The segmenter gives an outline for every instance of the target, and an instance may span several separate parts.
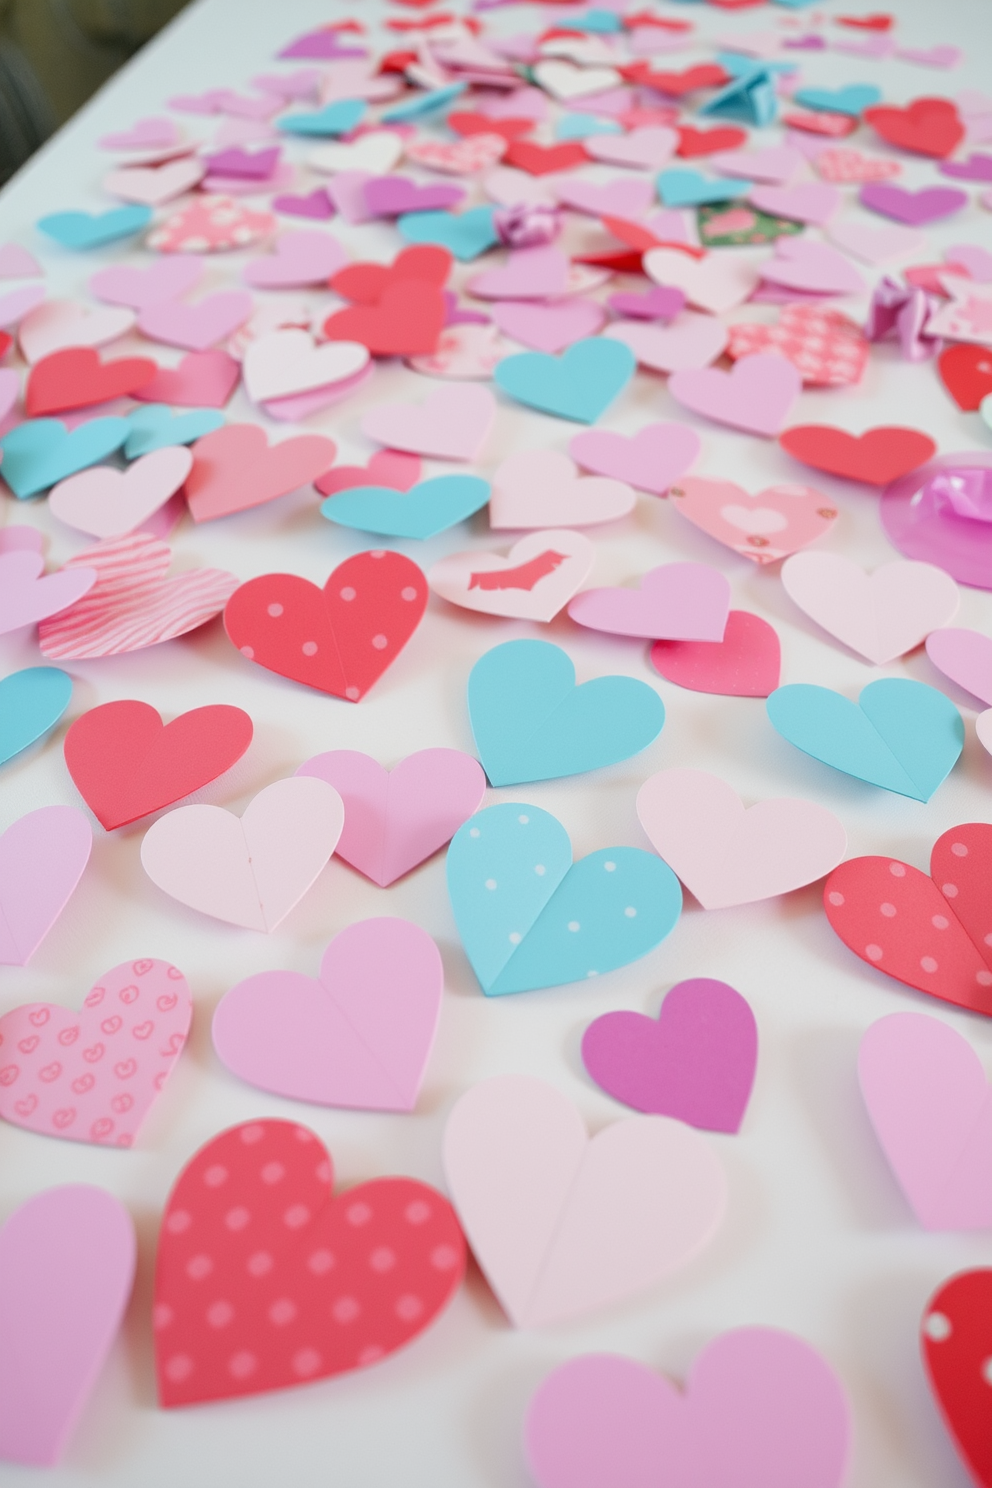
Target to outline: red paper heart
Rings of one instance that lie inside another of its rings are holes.
[[[954,104],[946,99],[925,97],[913,101],[905,108],[890,106],[874,106],[863,110],[862,118],[887,142],[912,152],[936,158],[948,157],[964,136],[965,130]]]
[[[926,463],[936,452],[935,442],[917,430],[895,426],[883,426],[869,430],[859,437],[824,424],[791,427],[780,435],[779,443],[794,458],[807,465],[844,478],[882,486]]]
[[[453,112],[447,116],[446,123],[454,132],[463,137],[468,137],[479,134],[497,134],[509,142],[531,132],[535,126],[535,121],[528,118],[516,118],[494,119],[484,115],[468,112]]]
[[[357,702],[398,655],[417,628],[427,605],[427,579],[415,563],[398,553],[376,550],[351,557],[333,571],[322,589],[297,575],[267,574],[243,583],[229,600],[223,616],[228,636],[241,653],[263,667],[323,692]]]
[[[731,77],[723,68],[716,64],[700,64],[678,72],[652,72],[648,64],[641,62],[623,70],[625,75],[630,74],[632,80],[643,86],[648,86],[669,96],[680,97],[697,90],[712,87],[722,87]]]
[[[122,700],[95,707],[78,718],[69,729],[64,742],[64,756],[70,775],[87,804],[108,831],[136,820],[173,803],[217,778],[243,756],[251,741],[254,727],[248,713],[229,705],[211,705],[185,712],[165,726],[158,711],[142,701]]]
[[[939,1288],[929,1300],[922,1320],[921,1347],[926,1370],[945,1424],[976,1484],[992,1488],[992,1425],[989,1408],[989,1360],[992,1356],[992,1268],[982,1268],[954,1275]]]
[[[369,460],[367,466],[341,466],[332,468],[314,482],[316,489],[323,495],[331,495],[343,490],[361,486],[376,485],[407,492],[421,477],[422,463],[419,456],[391,450],[378,450]]]
[[[513,166],[535,176],[542,176],[553,172],[568,170],[576,166],[589,163],[589,157],[579,142],[568,142],[556,145],[544,146],[525,140],[514,140],[510,145],[503,159],[504,165]]]
[[[3,357],[13,344],[13,337],[7,333],[0,331],[0,357]]]
[[[931,854],[930,877],[911,866],[891,858],[861,857],[843,863],[828,877],[824,891],[824,908],[834,932],[861,958],[896,979],[940,999],[988,1015],[992,1015],[992,861],[992,824],[971,822],[948,830],[935,843]]]
[[[151,381],[134,394],[140,401],[154,403],[158,402],[187,407],[223,408],[227,404],[240,379],[240,363],[225,351],[215,349],[202,352],[192,352],[186,355],[175,368],[159,368]]]
[[[401,280],[388,285],[375,305],[352,305],[329,316],[322,329],[327,340],[358,342],[375,355],[409,356],[435,353],[446,319],[446,304],[444,292],[440,287],[422,280]]]
[[[733,127],[721,127],[703,131],[687,126],[680,126],[678,131],[679,135],[679,142],[676,153],[679,157],[690,158],[709,155],[716,152],[735,149],[747,142],[747,131]]]
[[[264,1119],[229,1128],[200,1149],[178,1177],[163,1215],[156,1262],[154,1320],[159,1399],[166,1408],[275,1390],[367,1367],[409,1343],[431,1324],[459,1287],[465,1270],[465,1241],[450,1205],[433,1187],[395,1176],[361,1184],[333,1198],[333,1168],[329,1154],[312,1131],[288,1121]]]
[[[938,359],[938,368],[941,379],[959,407],[965,411],[977,411],[982,401],[992,390],[992,350],[986,347],[967,343],[960,343],[947,348]]]
[[[88,406],[133,393],[149,384],[159,371],[158,364],[150,358],[124,358],[102,363],[97,351],[89,347],[70,347],[52,353],[38,361],[30,370],[25,397],[26,414],[32,418]]]
[[[195,521],[211,520],[260,505],[309,483],[331,467],[337,448],[331,439],[318,435],[300,435],[270,446],[263,428],[247,424],[228,424],[196,441],[193,447],[194,463],[184,487],[189,509]]]
[[[873,13],[862,17],[842,16],[836,18],[836,23],[851,28],[879,31],[886,31],[890,29],[895,19],[890,15],[882,13]]]
[[[377,305],[389,287],[403,281],[413,281],[443,288],[450,274],[453,263],[453,256],[443,247],[431,245],[418,245],[402,250],[391,265],[362,262],[351,264],[337,272],[329,282],[330,288],[343,297],[356,303],[366,305]]]
[[[657,641],[652,647],[650,657],[653,667],[663,678],[689,690],[731,696],[766,697],[779,686],[781,653],[778,635],[772,626],[758,616],[749,612],[730,610],[722,642]]]

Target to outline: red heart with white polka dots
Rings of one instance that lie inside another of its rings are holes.
[[[990,1429],[989,1402],[992,1379],[992,1269],[984,1268],[958,1274],[943,1284],[928,1302],[922,1324],[922,1351],[930,1384],[952,1437],[976,1484],[992,1488],[992,1433]]]
[[[931,877],[900,861],[881,857],[856,858],[840,865],[827,879],[824,892],[825,911],[834,931],[861,958],[896,979],[950,1003],[992,1016],[992,841],[992,824],[970,823],[950,829],[935,842],[931,855]]]
[[[375,1179],[332,1199],[333,1171],[330,1156],[314,1133],[289,1121],[266,1119],[232,1127],[206,1144],[183,1170],[169,1198],[159,1238],[155,1284],[154,1321],[159,1398],[166,1408],[281,1389],[364,1367],[395,1352],[427,1328],[457,1290],[465,1270],[466,1244],[451,1206],[434,1188],[408,1178]]]

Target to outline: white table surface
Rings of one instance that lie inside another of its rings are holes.
[[[100,1184],[125,1201],[139,1229],[140,1270],[124,1327],[62,1466],[45,1473],[0,1465],[3,1487],[252,1488],[526,1488],[519,1432],[527,1398],[551,1367],[587,1350],[621,1351],[682,1379],[696,1352],[722,1330],[756,1322],[791,1329],[823,1350],[853,1399],[856,1438],[848,1488],[964,1488],[967,1479],[940,1424],[919,1363],[917,1332],[926,1297],[955,1270],[990,1263],[989,1235],[925,1234],[913,1219],[872,1134],[855,1080],[857,1042],[871,1021],[900,1009],[928,1012],[964,1033],[992,1071],[992,1026],[894,982],[860,962],[829,929],[818,886],[752,907],[704,913],[691,898],[673,935],[646,958],[599,981],[488,1002],[481,994],[459,943],[445,890],[443,854],[384,892],[336,860],[272,937],[228,927],[172,902],[145,878],[138,856],[146,821],[109,836],[94,822],[95,850],[79,889],[27,969],[0,969],[0,1011],[39,998],[76,1006],[102,971],[132,956],[164,956],[187,973],[196,1007],[189,1046],[132,1152],[54,1141],[0,1123],[0,1219],[43,1188],[78,1181]],[[586,1321],[526,1334],[510,1329],[477,1269],[441,1319],[409,1349],[371,1370],[272,1395],[166,1413],[156,1406],[149,1311],[155,1240],[164,1200],[182,1165],[221,1128],[261,1114],[304,1121],[331,1148],[340,1185],[398,1172],[441,1185],[440,1138],[451,1103],[474,1082],[499,1072],[534,1072],[569,1094],[594,1131],[627,1113],[591,1084],[578,1056],[581,1033],[594,1016],[621,1007],[654,1013],[669,986],[693,975],[726,979],[750,1000],[760,1028],[757,1086],[739,1136],[710,1136],[729,1173],[730,1212],[714,1243],[665,1285]],[[989,817],[992,762],[974,736],[974,700],[940,680],[922,652],[876,670],[829,640],[790,603],[777,577],[709,540],[659,500],[642,495],[633,518],[590,532],[598,548],[592,583],[622,583],[666,560],[713,562],[732,580],[734,604],[770,619],[783,639],[783,682],[817,681],[853,696],[877,674],[918,678],[948,690],[968,721],[964,757],[927,806],[859,783],[806,757],[773,732],[762,702],[682,692],[649,669],[646,647],[580,630],[562,616],[548,628],[472,615],[432,599],[423,626],[392,668],[358,707],[303,689],[241,660],[216,622],[188,638],[116,659],[68,664],[76,683],[68,719],[0,774],[0,828],[45,803],[80,803],[61,756],[70,718],[115,698],[141,697],[169,716],[207,702],[238,703],[253,716],[256,737],[244,760],[196,798],[241,810],[255,792],[321,750],[356,747],[391,765],[409,751],[437,744],[473,750],[464,697],[470,666],[490,646],[520,635],[543,635],[566,646],[582,680],[611,670],[647,680],[664,697],[668,723],[652,747],[622,765],[572,779],[489,793],[488,801],[520,799],[550,809],[569,828],[576,856],[616,843],[646,846],[633,809],[638,785],[656,769],[693,765],[723,775],[746,799],[801,795],[836,810],[848,829],[851,855],[885,852],[926,868],[931,842],[952,824]],[[440,1031],[415,1115],[352,1114],[269,1097],[229,1076],[211,1051],[210,1016],[227,987],[262,968],[291,968],[314,975],[327,940],[351,921],[386,913],[412,918],[438,940],[447,976]],[[95,148],[99,136],[158,112],[172,93],[247,84],[295,34],[350,11],[332,0],[199,0],[127,67],[0,193],[0,241],[20,240],[41,258],[52,291],[88,301],[86,278],[103,263],[149,261],[139,248],[72,254],[50,245],[32,226],[44,212],[111,205],[99,187],[110,158]],[[220,523],[179,527],[172,541],[181,564],[214,563],[246,577],[284,568],[322,584],[332,566],[370,543],[319,518],[312,489]],[[967,56],[952,72],[826,53],[796,53],[810,83],[878,80],[888,101],[981,88],[988,82],[992,29],[988,0],[888,0],[906,45],[958,42]],[[888,422],[916,424],[945,451],[989,448],[989,430],[954,405],[930,367],[906,363],[892,344],[875,349],[860,387],[804,393],[791,422],[831,422],[854,431]],[[738,435],[682,414],[658,377],[640,373],[599,426],[629,432],[660,418],[698,423],[704,447],[694,473],[760,485],[805,478],[774,443]],[[880,528],[877,498],[865,488],[806,473],[842,511],[823,547],[872,567],[895,556]],[[377,400],[422,395],[429,384],[398,363],[382,366],[358,395],[306,421],[339,441],[341,459],[368,459],[359,420]],[[527,446],[564,450],[576,427],[504,402],[479,473]],[[395,544],[423,565],[466,546],[508,546],[482,515],[430,542]],[[704,37],[769,27],[785,14],[776,7],[732,14],[668,3],[661,13],[691,17]],[[87,545],[36,502],[1,501],[0,520],[33,522],[48,535],[50,564]],[[992,241],[975,189],[966,212],[927,230],[930,263],[947,244]],[[399,244],[392,227],[331,224],[356,257],[389,258]],[[992,632],[992,594],[964,589],[958,623]],[[38,662],[36,643],[22,634],[0,642],[0,674]],[[543,12],[523,4],[485,17],[501,33],[536,27]],[[207,288],[237,283],[244,254],[211,259]],[[933,164],[908,162],[903,184],[936,184]],[[221,121],[182,116],[205,139]],[[372,22],[383,6],[364,0],[349,10]],[[239,391],[227,417],[257,417]],[[670,62],[679,68],[702,56],[692,48]]]

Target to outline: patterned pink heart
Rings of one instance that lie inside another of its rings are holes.
[[[108,1146],[129,1147],[185,1045],[192,1014],[192,1000],[187,981],[178,969],[162,960],[148,959],[125,963],[112,969],[89,991],[79,1014],[57,1004],[38,1003],[18,1006],[0,1018],[0,1115],[10,1123],[39,1133]]]
[[[232,250],[246,247],[275,231],[277,223],[273,214],[253,210],[224,195],[204,195],[197,200],[172,215],[152,230],[146,241],[148,248],[165,253],[181,252],[196,254]]]
[[[498,134],[477,134],[452,143],[424,138],[413,139],[406,143],[405,152],[408,161],[446,174],[470,175],[494,165],[501,159],[508,149],[508,141]]]
[[[777,326],[750,322],[730,325],[727,354],[732,359],[764,351],[777,351],[795,365],[801,373],[805,385],[838,386],[858,383],[867,363],[869,344],[861,329],[852,321],[838,311],[814,303],[810,304],[791,304],[784,307]]]
[[[829,530],[838,513],[823,494],[807,486],[780,484],[770,487],[752,496],[733,482],[685,476],[668,491],[677,509],[698,527],[736,552],[761,564],[772,563],[808,545]]]
[[[870,157],[853,148],[836,147],[820,150],[815,157],[813,163],[816,170],[823,179],[836,183],[858,183],[889,179],[901,173],[902,167],[898,161],[881,157]]]

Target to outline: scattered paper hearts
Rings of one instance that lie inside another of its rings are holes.
[[[74,807],[46,806],[18,818],[0,837],[0,965],[25,966],[68,902],[88,862],[92,845],[92,831],[85,815]]]
[[[568,457],[551,450],[532,450],[509,456],[494,472],[489,507],[490,526],[494,529],[569,528],[600,524],[629,514],[635,508],[636,498],[631,487],[619,479],[578,477],[574,463]],[[570,449],[578,456],[577,446],[583,440],[618,440],[625,446],[630,443],[621,436],[589,433],[573,439]]]
[[[121,537],[140,527],[162,507],[183,485],[193,464],[193,455],[183,446],[168,446],[136,459],[124,472],[105,466],[92,467],[60,481],[50,492],[49,505],[52,512],[66,524],[93,537],[107,539]]]
[[[321,435],[299,435],[270,446],[264,430],[253,424],[229,424],[198,440],[193,447],[193,466],[185,484],[186,500],[195,522],[211,520],[263,504],[309,483],[330,468],[337,452],[333,441]]]
[[[791,361],[775,353],[759,353],[740,357],[728,374],[714,368],[676,371],[669,379],[668,390],[677,402],[691,411],[745,432],[772,437],[779,434],[801,390],[801,374]]]
[[[766,697],[779,686],[781,656],[779,640],[774,628],[758,616],[744,611],[730,610],[723,638],[720,642],[656,641],[650,655],[652,667],[665,679],[690,690],[734,696]]]
[[[0,552],[0,635],[37,623],[74,605],[93,588],[97,581],[95,567],[79,567],[71,572],[61,571],[48,575],[44,574],[45,562],[41,552],[28,549],[14,549]]]
[[[48,667],[31,667],[8,675],[0,680],[0,764],[6,763],[49,731],[65,712],[71,698],[73,685],[71,677],[60,669]]]
[[[801,425],[792,427],[780,435],[779,442],[792,457],[805,464],[843,478],[879,486],[885,485],[926,463],[937,451],[932,439],[915,429],[900,427],[882,427],[868,430],[859,437],[826,425]]]
[[[847,317],[830,308],[811,304],[785,305],[776,325],[770,326],[755,322],[742,322],[729,326],[727,353],[733,360],[760,352],[773,351],[783,355],[800,371],[804,384],[819,386],[841,386],[858,383],[868,362],[869,342],[859,327]]]
[[[718,642],[723,638],[730,606],[730,584],[720,572],[707,564],[673,563],[659,566],[644,575],[637,589],[615,587],[587,590],[569,603],[569,617],[579,625],[608,633],[642,638]]]
[[[931,632],[950,622],[959,607],[958,587],[949,575],[934,565],[895,560],[867,574],[861,566],[841,555],[817,552],[793,555],[782,567],[782,582],[791,599],[822,628],[877,666],[889,662],[919,646]]]
[[[985,1488],[992,1482],[992,1455],[987,1428],[987,1383],[985,1374],[990,1344],[989,1316],[992,1305],[992,1267],[961,1272],[943,1284],[928,1301],[921,1325],[921,1348],[930,1385],[951,1438],[975,1482]]]
[[[366,436],[392,449],[438,459],[469,461],[477,458],[491,431],[496,412],[496,401],[489,388],[456,384],[435,389],[421,404],[381,403],[364,416],[361,427]]]

